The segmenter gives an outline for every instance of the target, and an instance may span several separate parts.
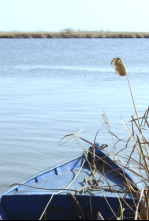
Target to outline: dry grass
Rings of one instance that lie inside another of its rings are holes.
[[[127,215],[127,211],[124,210],[123,205],[127,205],[128,208],[131,212],[131,217],[136,220],[149,220],[149,174],[148,172],[149,158],[146,152],[149,147],[149,141],[144,141],[144,135],[141,134],[140,129],[138,123],[138,118],[134,118],[132,115],[131,126],[131,131],[128,127],[129,135],[128,140],[125,141],[125,147],[123,142],[122,145],[123,149],[113,155],[112,147],[110,151],[106,151],[108,156],[112,156],[115,160],[118,165],[124,170],[128,170],[136,177],[137,183],[134,183],[125,176],[125,173],[121,173],[115,170],[110,166],[112,170],[118,174],[125,179],[125,184],[129,193],[130,193],[134,202],[134,208],[129,207],[126,200],[124,195],[124,198],[119,199],[120,207],[118,215],[114,213],[112,209],[112,205],[110,205],[104,194],[105,189],[112,192],[116,192],[118,197],[120,196],[119,192],[115,189],[116,187],[109,184],[108,180],[107,183],[107,188],[105,188],[98,186],[111,210],[115,219],[121,220],[125,219],[125,212]],[[139,117],[141,129],[144,130],[148,130],[149,126],[149,107],[143,115]],[[66,135],[63,139],[69,137],[64,143],[68,141],[73,138],[76,138],[82,140],[87,143],[92,145],[92,147],[95,147],[95,141],[92,143],[83,138],[79,136],[80,130],[79,133]],[[93,177],[95,178],[94,174],[96,174],[96,172],[100,173],[96,167],[94,162],[88,162],[92,171]],[[94,149],[90,153],[93,155],[93,159],[98,158],[103,161],[104,165],[108,165],[106,158],[99,158],[98,156],[94,157]],[[128,148],[132,150],[130,155],[127,157],[127,150]],[[98,215],[98,218],[104,220],[102,216],[102,210]],[[105,180],[107,180],[106,174],[104,177],[104,166],[103,169],[103,175]],[[119,138],[115,136],[120,142],[122,141]],[[115,147],[118,142],[113,145],[115,149]],[[134,196],[137,197],[138,200],[135,199]],[[121,155],[121,151],[124,153]],[[109,126],[109,121],[108,124]],[[141,183],[141,188],[140,186]]]
[[[107,124],[108,130],[112,136],[118,140],[113,144],[113,148],[110,149],[112,151],[106,150],[108,156],[112,156],[115,160],[118,165],[122,168],[122,171],[127,170],[131,172],[137,179],[136,183],[132,183],[132,181],[126,177],[125,177],[125,173],[118,174],[124,178],[125,178],[125,185],[127,186],[128,191],[131,195],[134,202],[134,206],[132,209],[127,203],[125,197],[120,199],[119,200],[120,207],[118,216],[112,209],[112,205],[108,205],[112,212],[115,219],[119,220],[125,219],[125,212],[123,206],[123,204],[127,205],[129,209],[132,213],[132,217],[136,220],[149,220],[149,150],[148,152],[149,146],[149,140],[145,137],[144,132],[148,135],[149,125],[149,106],[147,109],[142,115],[143,116],[138,116],[138,114],[132,92],[129,80],[128,81],[129,87],[131,94],[134,106],[136,116],[131,116],[130,124],[130,128],[127,127],[123,121],[123,123],[128,132],[128,137],[124,144],[124,140],[122,144],[122,148],[119,152],[115,152],[111,149],[117,149],[115,145],[119,144],[122,140],[112,133],[109,125],[109,121],[104,112],[103,116],[105,124]],[[128,80],[128,75],[125,66],[123,62],[120,58],[114,58],[111,63],[115,65],[115,69],[120,76],[127,76]],[[64,137],[70,136],[69,140],[75,137],[80,139],[95,147],[95,143],[98,133],[97,133],[95,138],[94,143],[92,143],[77,135],[80,133],[76,134],[71,134]],[[95,162],[89,162],[91,170],[94,175],[97,170],[96,165],[95,167]],[[111,186],[107,181],[107,185],[110,190],[116,192],[119,197],[119,193],[115,188],[115,186]],[[98,220],[103,220],[102,211],[98,215]],[[104,198],[104,189],[99,185],[98,187],[102,192]],[[106,159],[100,159],[98,160],[102,160],[105,165],[107,165]],[[94,159],[99,157],[94,155],[94,147],[92,153]],[[130,149],[131,153],[127,156],[127,150]],[[137,202],[134,197],[134,196],[137,197]],[[103,177],[107,180],[106,175]],[[118,171],[113,170],[117,173]]]
[[[131,153],[127,160],[126,167],[129,170],[134,173],[135,176],[138,176],[139,179],[142,184],[142,189],[135,190],[133,189],[131,184],[128,185],[129,189],[136,194],[137,194],[138,198],[138,205],[136,205],[135,212],[135,219],[146,220],[148,220],[149,216],[149,150],[148,152],[149,147],[149,143],[148,139],[144,135],[143,131],[148,131],[149,127],[148,115],[149,113],[149,108],[147,109],[143,115],[143,116],[139,117],[138,114],[133,96],[133,95],[128,77],[125,66],[123,62],[120,58],[116,58],[112,60],[112,64],[114,63],[116,71],[120,74],[119,75],[127,76],[128,83],[133,103],[136,116],[135,119],[132,115],[131,125],[132,123],[131,130],[128,127],[127,129],[129,132],[130,136],[127,142],[127,147],[129,146],[131,147],[130,141],[132,140],[133,144]],[[131,162],[135,166],[135,170],[129,166]],[[122,156],[117,156],[120,161],[122,160]],[[136,160],[136,153],[138,156],[139,161]],[[142,176],[141,172],[139,173],[137,171],[142,171],[144,175]]]
[[[0,38],[149,38],[149,33],[147,32],[121,32],[103,31],[75,31],[71,29],[67,28],[59,32],[20,32],[16,31],[6,32],[0,32]]]
[[[148,131],[149,125],[148,126],[149,121],[148,120],[149,108],[148,108],[140,119],[141,119],[140,125],[138,123],[138,118],[134,119],[133,115],[132,117],[131,124],[131,130],[127,128],[130,134],[130,136],[127,141],[126,143],[125,150],[126,150],[126,152],[128,147],[132,149],[131,154],[125,158],[119,154],[116,156],[121,164],[124,160],[126,162],[125,167],[125,168],[133,173],[135,177],[137,177],[140,182],[141,185],[142,183],[142,189],[133,190],[135,189],[133,189],[131,184],[128,185],[129,189],[138,196],[138,205],[137,203],[134,213],[135,211],[135,219],[144,220],[148,220],[149,216],[149,158],[148,153],[149,143],[147,139],[145,137],[140,130],[140,126],[141,126],[141,130],[144,131],[144,130]]]
[[[113,219],[121,220],[125,219],[126,214],[129,209],[130,217],[136,220],[148,220],[149,216],[149,189],[148,185],[149,183],[149,179],[147,171],[148,167],[144,162],[144,157],[145,155],[141,148],[139,148],[142,144],[140,139],[138,139],[137,129],[133,127],[131,137],[129,137],[124,149],[127,151],[128,146],[132,146],[131,142],[131,138],[136,141],[132,148],[132,152],[130,156],[126,157],[120,155],[121,151],[113,155],[112,152],[106,150],[107,155],[113,157],[118,165],[122,168],[122,172],[115,170],[112,166],[108,164],[105,157],[101,158],[96,155],[94,159],[94,148],[92,148],[89,152],[93,157],[93,159],[102,160],[104,165],[103,168],[103,175],[102,175],[107,183],[107,187],[103,187],[99,185],[90,187],[100,190],[104,198],[107,203],[113,214]],[[106,177],[106,171],[104,174],[104,167],[110,166],[112,173],[112,170],[124,179],[125,179],[125,185],[127,188],[126,194],[122,199],[118,190],[117,192],[116,186],[111,185],[108,181]],[[117,214],[115,214],[109,202],[106,198],[104,193],[108,190],[109,192],[113,192],[117,193],[117,198],[118,196],[120,206]],[[62,143],[63,144],[71,139],[76,138],[90,144],[94,147],[96,147],[95,143],[96,142],[92,143],[85,139],[79,136],[80,131],[75,134],[70,134],[63,137],[61,141],[66,138],[69,137],[67,140]],[[90,182],[93,177],[94,181],[96,178],[96,173],[100,173],[96,167],[94,161],[88,162],[89,166],[90,165],[92,177],[88,177]],[[126,169],[132,173],[138,179],[136,179],[139,183],[133,183],[129,178],[125,176],[124,170]],[[134,204],[133,208],[129,206],[125,197],[126,197],[128,193],[131,194]],[[141,117],[142,123],[141,125],[148,124],[148,118],[144,116],[149,115],[149,108],[146,112],[146,114]],[[104,220],[102,213],[99,208],[100,213],[98,214],[98,218]],[[137,119],[131,121],[132,124],[137,124]],[[136,153],[138,154],[138,158],[140,158],[140,162],[136,160]],[[142,184],[142,189],[137,185],[140,183]],[[123,205],[127,206],[127,210],[124,210]],[[142,172],[138,172],[141,170],[146,175],[142,175]],[[145,143],[149,146],[149,142]],[[79,143],[82,148],[82,145],[79,141]],[[134,134],[134,128],[136,132]],[[138,200],[135,200],[137,196]],[[147,160],[149,161],[149,157]],[[139,128],[138,131],[139,133]],[[135,138],[136,135],[136,140]]]
[[[127,158],[127,162],[125,167],[129,170],[134,173],[135,176],[138,176],[139,179],[142,184],[143,189],[134,190],[131,184],[128,184],[129,189],[133,192],[138,196],[138,205],[136,205],[135,212],[135,219],[148,220],[149,216],[149,150],[148,152],[149,146],[149,142],[147,138],[145,136],[143,132],[147,132],[149,128],[148,113],[149,115],[149,108],[147,108],[147,109],[143,115],[143,116],[139,117],[133,96],[133,95],[130,83],[126,69],[126,68],[123,62],[120,58],[114,58],[111,63],[115,65],[115,70],[117,71],[120,76],[126,76],[127,78],[130,91],[133,103],[136,116],[137,117],[131,116],[132,120],[131,121],[131,130],[125,125],[130,136],[126,144],[126,150],[128,146],[132,149],[130,156]],[[120,162],[121,160],[122,162],[122,156],[117,156]],[[135,166],[135,171],[132,167],[131,169],[130,163]],[[142,171],[144,175],[142,176],[141,172],[139,173],[137,171]],[[136,154],[138,157],[139,161],[136,160]],[[133,147],[130,142],[131,140],[133,144]]]

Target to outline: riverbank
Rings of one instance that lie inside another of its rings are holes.
[[[116,32],[106,31],[108,32],[102,31],[74,31],[70,29],[66,29],[66,30],[58,32],[19,32],[15,31],[7,32],[0,32],[0,38],[149,38],[149,32]]]

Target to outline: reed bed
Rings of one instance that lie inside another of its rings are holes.
[[[59,32],[48,32],[44,31],[34,32],[21,32],[17,31],[3,32],[1,30],[0,34],[0,38],[149,38],[149,32],[121,32],[103,31],[75,31],[71,29],[68,28]]]

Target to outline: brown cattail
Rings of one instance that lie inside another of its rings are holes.
[[[138,123],[138,127],[144,141],[146,142],[146,139],[142,131],[141,124],[140,124],[138,115],[135,103],[133,96],[132,89],[131,91],[131,86],[129,80],[128,75],[126,71],[126,68],[121,58],[118,57],[114,58],[111,62],[111,64],[115,66],[115,71],[121,76],[126,76],[127,78],[128,83],[132,99],[134,107],[135,112],[137,117]],[[148,157],[149,157],[149,153],[146,143],[145,145],[145,149]],[[141,147],[142,155],[144,154],[144,150],[142,146]],[[144,158],[144,161],[146,167],[147,165],[146,158]],[[147,166],[147,174],[149,177],[149,169]],[[142,145],[141,143],[140,141],[140,145]]]
[[[121,76],[126,76],[127,75],[126,68],[121,58],[118,57],[114,58],[111,62],[111,64],[115,66],[115,71]]]

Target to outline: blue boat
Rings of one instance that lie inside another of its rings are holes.
[[[113,157],[107,155],[102,149],[104,147],[96,144],[95,146],[90,148],[77,157],[53,168],[47,170],[33,177],[32,177],[21,183],[14,184],[7,192],[0,197],[0,220],[38,220],[42,219],[49,220],[88,220],[93,219],[95,220],[104,218],[105,219],[117,219],[121,214],[122,208],[124,218],[129,219],[134,217],[135,204],[137,204],[138,200],[137,196],[136,196],[130,192],[127,184],[130,183],[137,189],[135,177],[116,163]]]

